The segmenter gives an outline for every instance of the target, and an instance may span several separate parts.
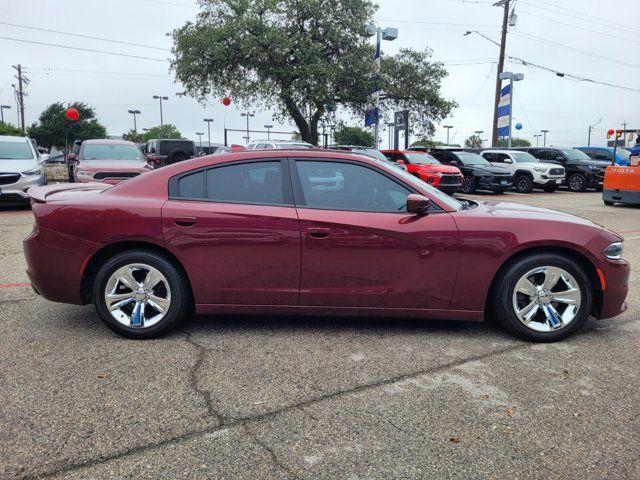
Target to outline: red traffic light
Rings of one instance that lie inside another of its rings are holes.
[[[222,100],[223,105],[225,106],[229,106],[231,103],[231,99],[228,97],[224,97]]]
[[[66,110],[65,115],[67,119],[74,122],[78,120],[79,118],[79,113],[77,109],[73,108],[70,108]]]

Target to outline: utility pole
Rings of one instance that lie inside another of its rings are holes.
[[[498,147],[498,132],[497,128],[498,118],[498,106],[500,101],[501,85],[501,79],[500,77],[504,67],[504,63],[508,22],[510,0],[501,0],[493,4],[493,6],[501,6],[504,8],[502,29],[499,59],[496,77],[496,85],[494,103],[494,113],[492,135],[492,147]]]
[[[23,134],[26,134],[24,115],[24,98],[25,94],[22,85],[29,82],[23,77],[22,67],[19,63],[17,66],[12,66],[17,72],[17,76],[14,77],[18,80],[18,90],[19,106],[19,110],[20,126]]]
[[[590,146],[590,144],[591,132],[593,128],[601,123],[602,119],[599,119],[598,122],[593,125],[589,125],[588,132],[588,146]]]
[[[454,127],[450,125],[444,125],[444,127],[447,131],[447,140],[446,145],[449,146],[450,142],[450,138],[449,133],[450,135],[450,129]]]
[[[626,148],[626,133],[623,133],[622,137],[623,141],[623,143],[622,147],[625,148]],[[622,122],[623,130],[625,130],[626,132],[627,126],[627,121]]]

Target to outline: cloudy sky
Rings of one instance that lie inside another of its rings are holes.
[[[159,125],[159,109],[153,94],[169,96],[164,108],[164,122],[175,124],[185,136],[196,139],[195,132],[206,132],[205,117],[213,117],[212,141],[221,141],[224,122],[230,128],[245,128],[236,104],[226,108],[215,98],[206,109],[191,99],[175,96],[182,88],[174,82],[167,63],[171,41],[165,34],[194,18],[198,10],[194,0],[25,0],[14,2],[3,0],[0,22],[0,103],[14,106],[4,114],[9,121],[16,123],[12,65],[23,64],[30,80],[26,102],[26,124],[34,122],[45,107],[55,101],[83,101],[95,107],[100,121],[106,125],[110,135],[119,135],[133,127],[129,108],[141,109],[137,128]],[[616,86],[560,77],[552,72],[508,60],[504,70],[524,73],[525,79],[517,84],[514,106],[515,121],[523,124],[520,136],[533,141],[541,129],[549,130],[547,144],[570,146],[586,144],[588,127],[601,121],[592,132],[593,144],[604,144],[606,130],[627,122],[630,128],[640,128],[640,70],[638,22],[640,18],[640,2],[633,0],[606,2],[599,0],[516,0],[517,27],[509,29],[506,54],[543,67]],[[432,49],[434,59],[444,62],[449,73],[443,84],[443,94],[460,105],[443,124],[453,125],[451,142],[461,142],[476,130],[483,130],[482,138],[490,138],[498,47],[478,34],[464,35],[467,30],[477,31],[490,38],[499,40],[501,9],[484,0],[379,0],[378,24],[399,28],[399,40],[384,43],[384,53],[394,53],[398,48]],[[272,122],[270,112],[257,112],[251,126],[255,129]],[[149,46],[153,48],[88,39],[84,35]],[[439,127],[435,139],[446,140],[446,131]],[[115,53],[120,55],[74,50],[62,46]],[[240,144],[243,134],[237,132],[229,139]],[[275,125],[279,130],[292,131],[292,125]],[[72,35],[48,32],[42,29],[66,32]]]

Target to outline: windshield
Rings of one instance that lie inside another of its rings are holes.
[[[82,159],[87,160],[142,160],[142,155],[140,150],[134,145],[118,144],[85,144],[82,153]]]
[[[361,149],[357,148],[353,148],[349,150],[354,153],[361,154],[373,158],[377,160],[388,162],[389,161],[383,153],[378,150],[371,148],[363,148]]]
[[[631,153],[629,150],[623,148],[619,148],[617,149],[616,150],[616,156],[620,158],[621,160],[625,161],[629,161],[629,160]]]
[[[515,160],[516,163],[539,163],[538,159],[537,159],[532,155],[526,152],[522,152],[514,151],[511,154]]]
[[[579,150],[575,149],[560,149],[561,152],[570,160],[592,160],[590,157],[583,152]]]
[[[405,157],[406,157],[410,164],[439,164],[440,162],[430,155],[425,153],[404,153]]]
[[[0,159],[34,159],[33,154],[29,145],[26,141],[24,142],[0,142]]]
[[[455,152],[455,154],[464,165],[492,165],[488,161],[479,155],[474,153],[468,152]]]

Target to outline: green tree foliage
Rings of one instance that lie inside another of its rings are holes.
[[[0,135],[19,136],[23,136],[23,135],[22,131],[18,128],[10,124],[6,123],[0,122]]]
[[[374,147],[375,139],[373,134],[369,131],[359,127],[354,127],[342,126],[335,131],[334,136],[334,143],[341,145],[352,145],[359,146]]]
[[[431,139],[425,138],[423,138],[411,144],[411,146],[426,146],[430,147],[447,146],[446,142],[443,142]],[[460,146],[459,144],[449,144],[449,146],[457,147],[461,147]]]
[[[181,133],[177,128],[177,127],[171,124],[165,124],[162,126],[156,126],[149,129],[141,134],[138,131],[138,142],[142,143],[146,142],[151,139],[182,139],[183,137]],[[130,140],[135,141],[127,135],[133,134],[133,130],[122,136],[124,137],[126,134]]]
[[[478,135],[471,135],[470,137],[465,140],[465,147],[472,148],[482,148],[482,141],[480,136]]]
[[[195,22],[189,22],[172,33],[174,41],[172,67],[186,92],[203,103],[213,97],[231,96],[243,106],[275,109],[278,120],[293,120],[303,140],[318,145],[318,124],[329,107],[341,106],[349,113],[363,118],[364,111],[373,107],[370,100],[374,47],[364,27],[372,22],[377,7],[369,0],[200,0],[201,10]],[[434,122],[448,115],[455,103],[441,98],[440,83],[447,73],[441,63],[429,62],[430,50],[420,52],[404,49],[394,56],[383,56],[381,76],[382,109],[385,113],[408,108],[413,131],[432,132]]]
[[[132,129],[122,135],[123,140],[126,140],[131,141],[137,143],[142,143],[142,136],[141,132],[134,131],[133,129]]]
[[[41,114],[38,122],[31,125],[28,129],[29,136],[36,139],[38,144],[48,149],[52,147],[64,147],[67,141],[70,145],[74,140],[98,139],[106,138],[107,134],[106,128],[97,121],[94,109],[88,105],[80,102],[71,103],[66,106],[59,101],[47,107]],[[66,118],[65,113],[68,108],[76,108],[79,113],[79,120],[72,122]]]
[[[525,139],[519,138],[512,138],[512,147],[528,147],[532,146],[531,142]],[[508,145],[508,139],[506,138],[499,138],[498,145],[499,147],[506,148]]]

